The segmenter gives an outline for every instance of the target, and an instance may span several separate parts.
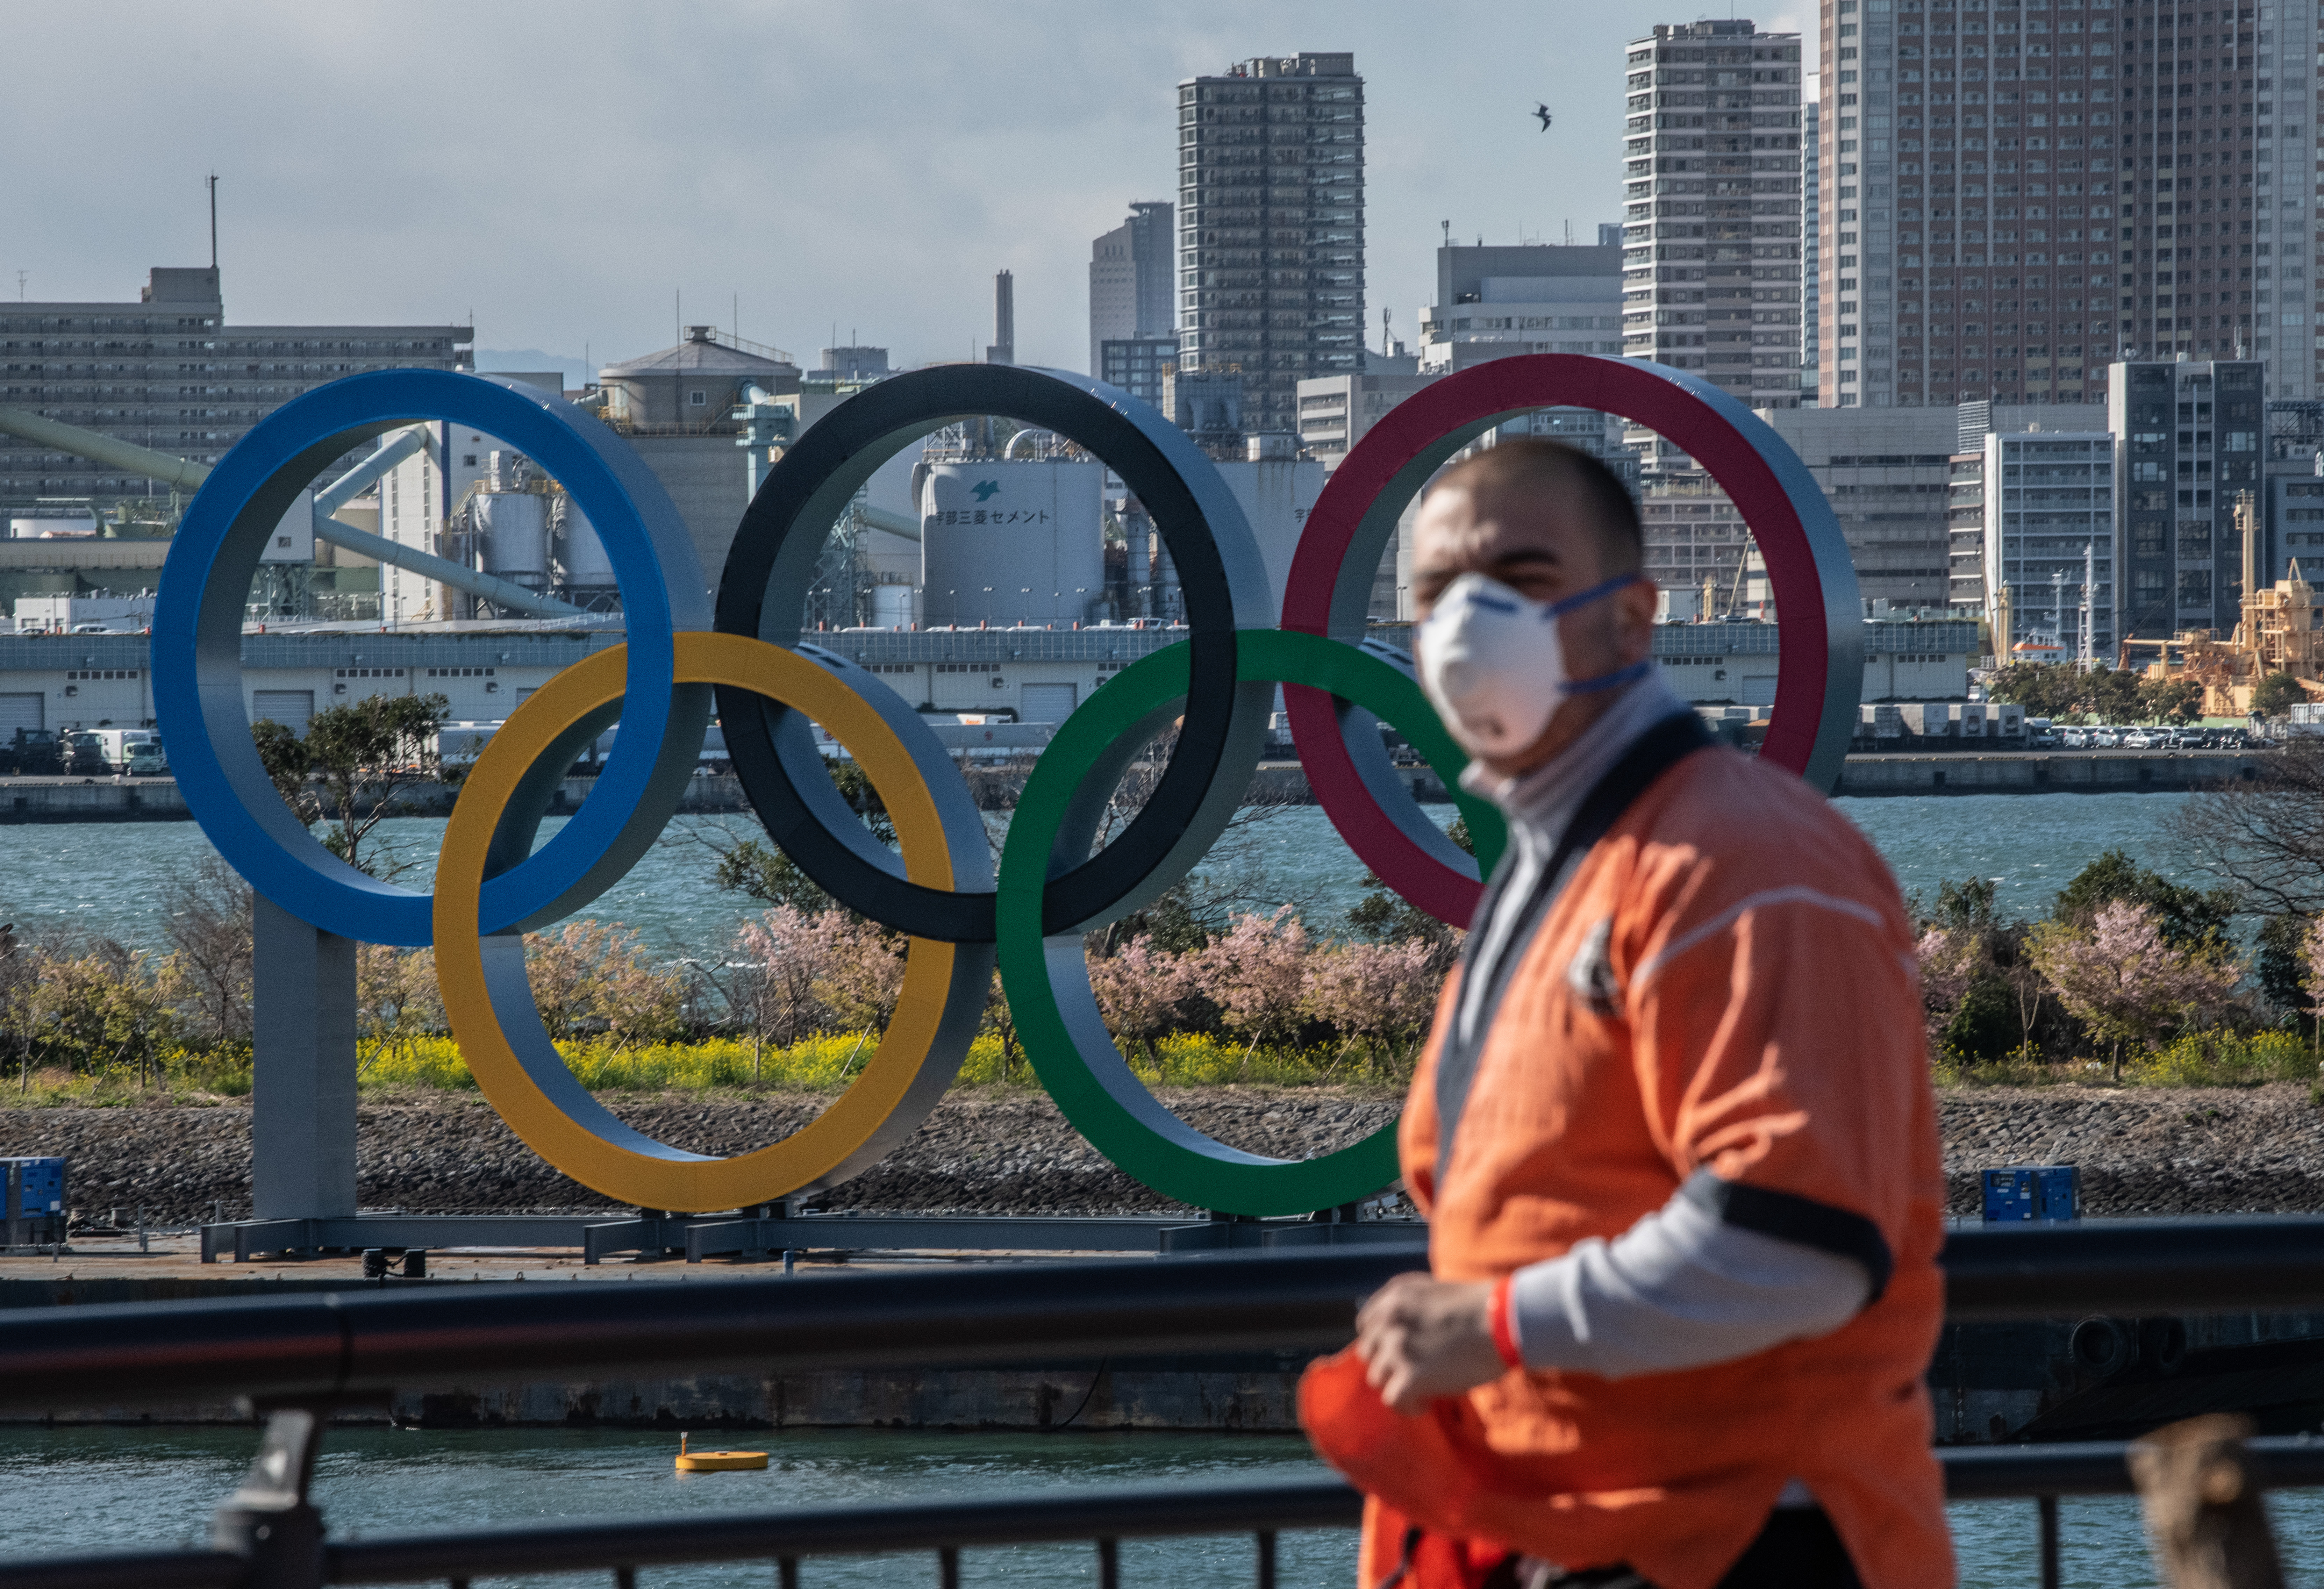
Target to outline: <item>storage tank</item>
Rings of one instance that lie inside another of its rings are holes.
[[[1246,513],[1270,578],[1270,605],[1263,618],[1270,625],[1277,621],[1296,545],[1328,476],[1321,461],[1296,459],[1286,448],[1274,448],[1262,458],[1262,445],[1275,439],[1261,435],[1250,439],[1250,458],[1221,462],[1216,468]]]
[[[914,623],[913,587],[905,584],[883,584],[871,586],[869,621],[872,626],[879,628],[903,628]]]
[[[557,549],[557,565],[559,587],[570,591],[612,590],[617,587],[616,574],[600,540],[586,516],[568,496],[559,499]]]
[[[927,465],[921,493],[923,622],[931,626],[979,624],[1060,626],[1088,619],[1105,594],[1101,503],[1105,467],[1096,462],[985,462]]]
[[[471,500],[483,571],[533,590],[546,589],[549,582],[549,498],[531,492],[479,492]]]

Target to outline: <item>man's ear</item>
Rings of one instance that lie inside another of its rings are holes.
[[[1651,655],[1653,626],[1660,591],[1655,582],[1641,574],[1613,595],[1612,603],[1616,616],[1616,646],[1626,665]]]

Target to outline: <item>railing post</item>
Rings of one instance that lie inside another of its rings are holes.
[[[958,1547],[947,1546],[939,1548],[940,1589],[959,1589],[960,1582]]]
[[[2061,1589],[2059,1498],[2053,1494],[2043,1494],[2037,1498],[2039,1523],[2040,1578],[2042,1589]]]
[[[1111,1538],[1102,1538],[1096,1540],[1100,1571],[1100,1589],[1120,1589],[1118,1540]]]
[[[1271,1530],[1262,1530],[1257,1533],[1257,1589],[1277,1589],[1277,1534]]]
[[[316,1405],[295,1405],[267,1409],[260,1452],[242,1486],[224,1501],[214,1520],[213,1542],[217,1548],[247,1557],[251,1569],[243,1583],[250,1589],[318,1589],[324,1581],[322,1516],[308,1499],[315,1457],[327,1409]]]

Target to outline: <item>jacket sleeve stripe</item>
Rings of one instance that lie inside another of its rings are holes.
[[[1876,1224],[1861,1215],[1794,1194],[1724,1180],[1706,1168],[1691,1174],[1680,1194],[1729,1225],[1853,1261],[1863,1266],[1871,1282],[1865,1306],[1878,1301],[1894,1270],[1892,1252]]]
[[[1670,963],[1701,943],[1728,929],[1747,912],[1788,904],[1801,904],[1846,914],[1877,928],[1887,925],[1878,910],[1858,901],[1798,885],[1761,891],[1733,903],[1711,919],[1682,933],[1641,964],[1631,978],[1632,990],[1643,989]]]

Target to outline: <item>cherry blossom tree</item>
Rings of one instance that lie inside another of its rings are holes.
[[[1395,943],[1341,945],[1313,953],[1305,977],[1304,1011],[1310,1018],[1329,1024],[1341,1035],[1343,1049],[1361,1043],[1375,1065],[1384,1051],[1402,1057],[1428,1029],[1443,978],[1436,967],[1436,946],[1414,937]]]
[[[2228,1002],[2241,976],[2241,967],[2219,952],[2195,947],[2174,947],[2166,940],[2152,907],[2115,901],[2100,907],[2086,928],[2052,920],[2036,929],[2028,946],[2032,957],[2065,1007],[2113,1049],[2113,1076],[2119,1081],[2123,1044],[2148,1042],[2169,1028],[2218,1011]]]
[[[1191,957],[1157,948],[1150,935],[1139,935],[1111,955],[1091,958],[1089,965],[1091,985],[1105,1025],[1119,1041],[1150,1045],[1162,1035],[1207,1023],[1208,1009],[1189,962]]]
[[[1248,1039],[1251,1049],[1261,1040],[1285,1041],[1296,1034],[1302,1022],[1309,946],[1307,929],[1287,906],[1267,917],[1246,913],[1234,918],[1229,930],[1192,957],[1195,983],[1218,1009],[1222,1024],[1231,1032]]]

